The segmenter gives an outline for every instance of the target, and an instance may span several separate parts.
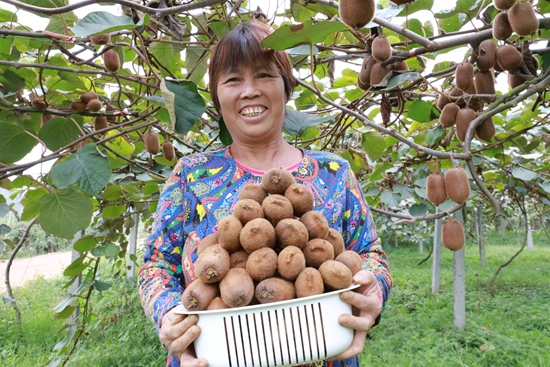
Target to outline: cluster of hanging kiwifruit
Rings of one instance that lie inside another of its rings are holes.
[[[353,277],[362,267],[361,257],[355,251],[345,250],[342,234],[330,227],[323,213],[313,210],[313,195],[305,185],[298,183],[288,171],[281,168],[273,168],[264,173],[261,184],[249,184],[243,187],[232,213],[218,222],[217,231],[201,239],[197,249],[198,257],[195,264],[196,279],[188,285],[181,297],[185,309],[198,311],[240,307],[261,303],[269,303],[321,294],[325,292],[350,287]]]
[[[117,72],[120,68],[120,57],[113,49],[109,49],[102,54],[105,69],[110,72]],[[90,40],[92,44],[97,45],[105,45],[109,43],[111,39],[110,33],[105,33],[107,34],[103,34],[90,36]]]
[[[162,154],[165,160],[171,161],[176,158],[175,148],[173,144],[169,140],[165,140],[161,146],[159,137],[154,131],[150,130],[143,135],[143,141],[147,152],[153,155],[157,154],[162,150]]]

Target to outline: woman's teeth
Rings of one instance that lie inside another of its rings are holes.
[[[253,117],[262,114],[265,109],[260,107],[256,107],[252,108],[247,108],[242,110],[241,113],[243,115],[249,117]]]

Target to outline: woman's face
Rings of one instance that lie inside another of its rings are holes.
[[[267,142],[268,140],[280,137],[284,122],[286,99],[283,79],[275,67],[268,65],[257,65],[252,68],[244,68],[237,70],[231,70],[221,73],[217,85],[218,98],[221,109],[221,114],[234,142],[239,142],[249,144],[255,144]]]

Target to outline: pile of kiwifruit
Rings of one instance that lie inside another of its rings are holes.
[[[460,166],[455,166],[445,171],[445,174],[438,172],[428,175],[426,185],[426,196],[428,201],[437,206],[449,199],[457,203],[462,204],[467,200],[470,194],[470,187],[468,177],[465,169]],[[443,246],[454,251],[459,250],[465,245],[465,234],[464,229],[460,221],[450,218],[443,223],[441,238]]]
[[[182,303],[187,310],[193,311],[212,310],[241,307],[253,304],[263,304],[316,295],[349,287],[352,283],[352,276],[362,268],[361,256],[354,251],[346,250],[341,233],[331,228],[323,214],[313,209],[313,195],[305,185],[296,182],[291,173],[279,167],[265,171],[260,184],[249,184],[243,187],[232,213],[219,221],[217,232],[203,238],[197,248],[198,257],[195,264],[196,279],[188,285],[181,297]]]

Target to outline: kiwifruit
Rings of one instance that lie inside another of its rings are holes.
[[[389,0],[393,3],[397,5],[403,5],[410,4],[416,1],[417,0]]]
[[[81,102],[85,103],[86,104],[91,100],[95,99],[99,99],[99,97],[97,93],[88,91],[82,94],[80,97]]]
[[[260,218],[264,218],[264,213],[262,207],[256,200],[252,199],[240,199],[235,205],[233,209],[233,215],[239,219],[243,225],[244,225],[253,219]]]
[[[110,34],[108,33],[106,34],[105,34],[90,36],[90,40],[93,44],[98,45],[104,45],[110,42]]]
[[[306,246],[302,250],[304,254],[306,261],[306,265],[309,267],[319,268],[322,263],[328,260],[334,260],[334,249],[331,243],[324,239],[320,238],[314,238],[306,243]]]
[[[295,281],[297,277],[300,273],[306,266],[305,256],[300,248],[293,246],[287,246],[278,254],[277,265],[277,270],[280,276],[285,279],[291,281]]]
[[[320,238],[324,239],[327,237],[329,229],[328,221],[321,212],[312,210],[305,213],[300,217],[300,221],[304,224],[308,232],[309,239]]]
[[[340,0],[338,5],[340,18],[344,24],[355,29],[361,28],[370,22],[371,22],[375,14],[375,0]]]
[[[372,57],[370,55],[366,55],[363,59],[362,65],[358,75],[358,81],[360,81],[365,87],[361,89],[365,90],[369,89],[371,85],[370,80],[370,75],[372,67],[376,62],[376,60]]]
[[[464,229],[460,221],[453,219],[449,219],[444,222],[442,226],[441,239],[443,246],[453,251],[459,250],[463,248],[465,244],[465,234]]]
[[[263,247],[275,248],[275,230],[271,223],[266,218],[257,218],[252,220],[251,220],[245,224],[240,232],[240,244],[249,254]]]
[[[210,246],[202,251],[195,263],[195,272],[198,278],[202,280],[205,283],[215,283],[221,281],[228,271],[230,267],[230,255],[221,245],[217,244]]]
[[[445,184],[444,175],[440,173],[433,173],[428,175],[426,183],[426,197],[428,201],[437,206],[441,204],[447,200],[447,196]]]
[[[230,254],[230,267],[232,268],[237,267],[242,268],[246,268],[246,264],[249,256],[247,251],[243,249],[244,250],[239,250]]]
[[[154,132],[150,130],[144,134],[143,139],[145,146],[146,151],[151,154],[157,154],[160,150],[160,141],[158,135]]]
[[[249,254],[248,259],[246,263],[246,270],[251,277],[254,281],[259,282],[265,279],[273,277],[276,273],[278,264],[278,256],[276,252],[271,248],[267,247],[263,247],[254,251]]]
[[[346,265],[341,262],[334,260],[328,260],[319,266],[319,271],[323,279],[325,286],[326,290],[333,290],[344,289],[348,287],[352,284],[352,278],[353,276],[351,271]]]
[[[241,249],[240,238],[240,234],[243,228],[242,224],[239,219],[232,215],[229,215],[219,220],[217,234],[218,232],[218,241],[220,245],[224,248],[230,253],[232,253]]]
[[[285,218],[278,222],[275,228],[276,239],[276,243],[279,248],[283,248],[289,246],[294,246],[303,249],[309,239],[309,235],[306,227],[300,220],[293,218]]]
[[[459,97],[463,95],[464,92],[456,87],[457,86],[453,86],[448,92],[440,94],[438,98],[437,107],[441,111],[447,104],[451,103],[455,103],[460,106],[461,102],[463,104],[464,102],[454,97]]]
[[[511,7],[507,12],[508,16],[508,20],[513,31],[520,36],[529,36],[533,34],[538,30],[539,26],[539,21],[536,16],[533,6],[528,0],[524,2],[518,2]]]
[[[107,103],[105,109],[106,112],[111,113],[115,112],[116,110],[116,108],[112,105],[109,103]],[[113,122],[116,123],[117,121],[117,116],[109,115],[107,115],[107,119],[109,122]]]
[[[272,194],[284,194],[285,190],[292,184],[295,183],[295,179],[290,172],[285,169],[276,167],[268,170],[262,175],[262,186],[267,193]]]
[[[262,207],[264,214],[265,218],[275,227],[280,220],[293,217],[294,210],[291,203],[285,196],[277,194],[272,194],[265,198],[262,203]]]
[[[523,84],[526,80],[521,77],[517,75],[512,74],[508,74],[508,83],[510,87],[510,88],[514,88]]]
[[[95,131],[107,128],[108,124],[107,122],[107,118],[104,116],[96,116],[94,119],[94,129]]]
[[[467,90],[469,88],[473,85],[474,79],[474,70],[473,65],[466,61],[459,63],[456,68],[455,73],[455,83],[457,88],[463,91]]]
[[[320,273],[316,268],[310,267],[306,267],[298,276],[295,281],[295,289],[297,298],[307,297],[324,293],[324,284],[323,279]]]
[[[495,81],[494,72],[492,68],[484,71],[478,71],[475,75],[474,81],[475,89],[476,94],[488,94],[493,95],[496,93],[495,86]]]
[[[162,153],[165,160],[172,161],[176,157],[175,153],[175,149],[173,145],[170,141],[166,140],[162,145]]]
[[[497,46],[495,42],[491,39],[486,39],[479,44],[477,54],[476,65],[479,70],[483,71],[491,69],[494,65],[496,61],[496,52]]]
[[[372,64],[370,75],[370,82],[371,86],[375,86],[381,83],[384,78],[391,70],[391,66],[389,65],[383,66],[382,63],[377,62],[373,66]]]
[[[398,60],[396,61],[390,65],[392,70],[399,71],[406,71],[410,70],[408,65],[406,61],[404,60]]]
[[[199,311],[206,310],[208,306],[214,298],[219,295],[219,288],[217,284],[209,284],[205,283],[198,278],[189,283],[182,294],[181,299],[183,306],[189,311]]]
[[[468,177],[465,169],[459,166],[456,166],[447,170],[444,175],[445,181],[445,186],[448,198],[457,203],[461,204],[465,202],[469,198],[470,192],[470,187]]]
[[[54,118],[54,115],[46,113],[43,113],[41,116],[41,127],[49,121]]]
[[[313,195],[307,186],[303,184],[299,183],[294,183],[288,187],[285,191],[284,195],[290,202],[293,208],[294,216],[299,217],[303,215],[307,211],[313,210],[314,204],[314,200]]]
[[[370,85],[367,85],[361,82],[360,78],[358,77],[357,79],[356,86],[360,89],[365,91],[369,89],[370,87]]]
[[[492,34],[495,39],[500,40],[506,40],[512,35],[513,31],[509,22],[507,12],[499,12],[495,17],[492,24]]]
[[[72,103],[71,101],[70,108],[71,110],[76,113],[81,113],[85,111],[87,107],[86,103],[79,101],[73,101]]]
[[[334,256],[337,256],[344,251],[345,245],[343,237],[341,233],[337,230],[333,228],[329,228],[329,230],[326,238],[325,239],[330,242],[333,246],[334,250]]]
[[[261,205],[263,201],[269,194],[266,192],[261,184],[249,183],[242,188],[239,194],[239,199],[252,199],[256,201]]]
[[[517,1],[518,0],[494,0],[493,3],[493,4],[498,10],[502,10],[501,11],[510,9]]]
[[[523,60],[523,57],[516,47],[510,44],[506,44],[497,48],[496,55],[496,59],[499,66],[504,70],[508,71],[512,71],[518,68],[521,64]]]
[[[457,113],[456,124],[456,136],[459,141],[464,142],[466,135],[467,130],[470,124],[476,117],[475,110],[469,107],[465,107],[460,109]]]
[[[229,307],[221,298],[220,296],[216,297],[210,302],[210,303],[207,308],[207,310],[215,310],[228,309]]]
[[[468,107],[476,111],[480,110],[483,106],[482,100],[480,98],[474,97],[472,96],[476,94],[475,86],[473,83],[470,88],[463,93],[466,95],[471,95],[466,98],[465,96],[462,101],[460,101],[457,103],[461,108],[466,107]]]
[[[90,112],[97,112],[99,111],[104,107],[99,99],[92,99],[87,103],[87,107]]]
[[[460,107],[455,103],[448,103],[443,107],[439,120],[440,124],[444,127],[449,127],[454,126],[456,122],[456,118],[457,114],[460,109]]]
[[[371,46],[372,52],[372,56],[376,61],[380,62],[384,62],[390,59],[392,55],[392,50],[391,45],[387,37],[383,35],[376,36],[373,41]]]
[[[347,250],[342,252],[342,253],[335,257],[335,260],[340,262],[347,266],[350,270],[353,276],[362,269],[362,260],[360,255],[356,252],[352,250]]]
[[[481,122],[476,128],[476,134],[477,138],[483,141],[488,142],[492,140],[496,132],[494,122],[492,117],[489,117]]]
[[[115,72],[119,70],[120,68],[120,60],[119,55],[112,49],[107,50],[103,55],[104,66],[107,71],[111,72]]]
[[[41,109],[45,109],[47,106],[46,102],[41,99],[42,98],[36,97],[32,99],[31,104],[34,108]]]
[[[245,269],[241,268],[230,268],[227,274],[219,283],[220,295],[224,303],[232,308],[246,306],[253,300],[255,288],[253,280]]]
[[[263,280],[257,284],[255,291],[255,296],[258,301],[263,304],[282,301],[294,299],[296,295],[294,283],[284,279],[276,277],[274,277]]]
[[[216,233],[211,233],[203,238],[199,243],[197,247],[197,255],[199,255],[207,248],[214,245],[219,243],[218,238],[218,234]]]

